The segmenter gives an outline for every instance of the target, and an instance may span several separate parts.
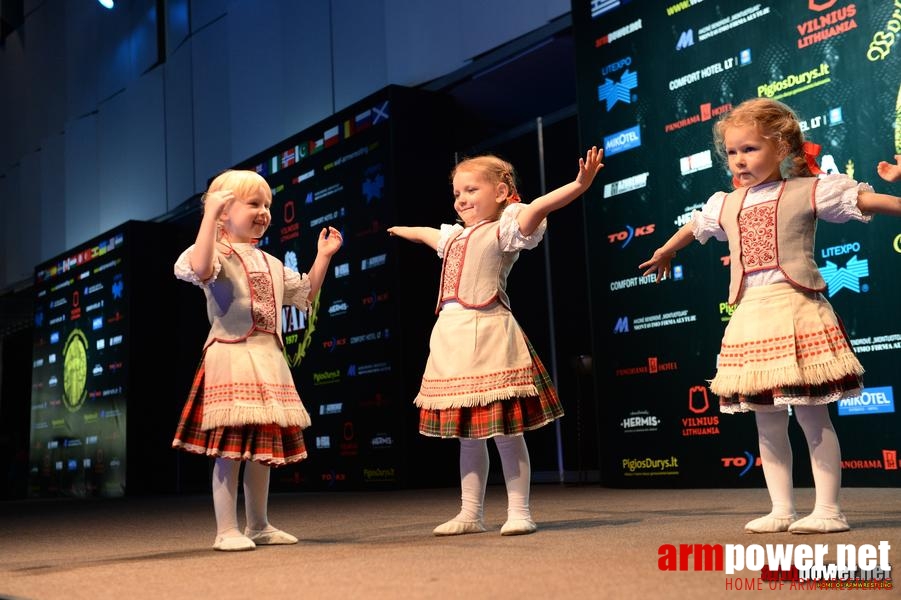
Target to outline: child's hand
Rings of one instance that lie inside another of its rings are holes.
[[[204,214],[208,214],[217,218],[231,205],[235,198],[234,193],[230,190],[221,190],[205,194],[203,199],[204,207]]]
[[[333,256],[342,246],[343,240],[340,232],[335,227],[328,227],[321,230],[317,245],[317,251],[324,256],[329,257]]]
[[[582,185],[586,188],[590,186],[593,180],[601,168],[604,166],[602,162],[604,149],[599,150],[595,145],[589,150],[588,150],[585,157],[579,159],[579,173],[576,178],[576,182]]]
[[[415,231],[413,227],[407,226],[392,226],[387,229],[389,236],[396,237],[410,241],[418,241],[415,236]]]
[[[659,282],[671,274],[671,262],[675,255],[675,252],[665,253],[658,249],[650,259],[639,265],[639,269],[648,269],[641,274],[645,276],[652,274],[656,274],[656,282]]]
[[[892,182],[901,181],[901,154],[895,155],[896,165],[885,161],[880,161],[877,166],[877,171],[880,176],[887,181]]]

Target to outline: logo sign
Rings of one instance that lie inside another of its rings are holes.
[[[646,187],[649,171],[610,183],[604,185],[604,198],[610,197]],[[901,248],[897,251],[901,252]]]
[[[635,21],[609,33],[600,37],[595,40],[595,47],[599,48],[604,45],[609,44],[642,28],[642,23],[641,18]]]
[[[604,149],[606,157],[621,153],[641,146],[641,134],[639,124],[632,127],[618,132],[604,138]]]
[[[594,19],[605,13],[609,12],[618,8],[624,4],[626,4],[631,0],[590,0],[591,10],[591,17]]]
[[[683,176],[695,172],[711,168],[713,165],[711,150],[710,149],[680,158],[680,171]]]
[[[706,386],[699,385],[690,387],[688,391],[688,407],[691,412],[697,414],[704,414],[709,408],[709,400]]]
[[[629,105],[634,98],[630,92],[638,86],[638,76],[637,72],[632,72],[627,68],[621,76],[618,83],[606,77],[604,83],[598,86],[598,101],[604,103],[608,113],[614,105],[619,101]]]
[[[727,457],[722,457],[721,459],[723,468],[740,468],[739,477],[743,477],[749,473],[753,467],[761,467],[762,463],[760,457],[757,457],[749,451],[745,450],[743,456]]]
[[[629,320],[628,316],[623,316],[617,320],[613,328],[613,333],[616,334],[627,333],[630,331]]]
[[[694,45],[694,29],[689,29],[681,33],[676,45],[675,49],[679,51],[691,46]]]
[[[634,237],[638,237],[654,233],[655,228],[655,224],[649,224],[643,226],[633,227],[629,225],[625,225],[626,229],[612,234],[608,234],[609,243],[622,242],[621,248],[625,248],[631,241]]]
[[[895,412],[893,393],[893,387],[884,387],[868,388],[864,389],[859,397],[851,398],[847,398],[840,400],[837,407],[839,416],[853,416]]]
[[[855,293],[866,292],[870,287],[866,284],[861,284],[860,280],[864,277],[869,276],[869,268],[867,259],[860,260],[855,254],[846,264],[844,267],[839,267],[834,263],[830,261],[826,261],[826,265],[819,269],[827,285],[828,291],[828,295],[830,298],[843,289],[847,289]]]
[[[88,341],[81,329],[74,329],[68,336],[62,353],[64,369],[63,378],[63,389],[62,400],[67,409],[72,412],[78,411],[86,400],[87,358]]]

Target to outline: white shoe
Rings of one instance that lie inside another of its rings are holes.
[[[257,545],[289,545],[298,543],[298,538],[284,531],[274,528],[263,530],[253,530],[249,529],[245,529],[245,534],[251,541]]]
[[[455,518],[440,525],[433,529],[434,536],[450,536],[485,532],[486,528],[481,520],[460,520]]]
[[[212,549],[219,551],[242,551],[255,550],[256,544],[249,538],[242,535],[235,536],[217,536]]]
[[[789,533],[798,534],[833,533],[849,531],[850,527],[844,515],[840,513],[834,517],[815,517],[812,515],[807,516],[794,522],[788,529]]]
[[[506,536],[531,534],[537,531],[537,526],[535,522],[530,519],[508,519],[501,529],[501,535]]]
[[[757,518],[747,523],[744,528],[746,533],[776,533],[789,531],[791,526],[797,519],[797,513],[790,516],[784,517],[776,517],[769,515]]]

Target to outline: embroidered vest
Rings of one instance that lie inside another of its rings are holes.
[[[815,191],[818,179],[809,177],[783,180],[776,199],[747,208],[743,207],[748,188],[733,191],[725,197],[719,219],[719,225],[727,235],[730,253],[730,270],[729,303],[734,305],[740,298],[743,290],[744,274],[778,267],[790,283],[805,291],[822,291],[826,285],[814,260],[814,241],[816,226]]]
[[[455,300],[467,308],[482,308],[497,301],[509,310],[510,304],[506,291],[506,282],[512,266],[518,258],[519,252],[502,252],[499,247],[498,236],[498,225],[496,221],[490,221],[475,226],[465,238],[458,236],[448,242],[445,247],[436,313],[440,311],[441,302]]]
[[[274,334],[280,346],[284,346],[281,338],[282,324],[282,305],[284,297],[284,266],[279,260],[264,252],[262,254],[268,267],[271,282],[266,289],[253,290],[248,271],[238,253],[229,248],[218,246],[221,269],[216,281],[205,288],[208,316],[211,327],[204,349],[215,341],[228,343],[241,341],[247,338],[258,328],[254,321],[253,310],[255,302],[260,302],[260,295],[273,294],[275,309],[275,330],[268,332]]]

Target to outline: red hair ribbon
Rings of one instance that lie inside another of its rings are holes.
[[[818,175],[823,173],[822,169],[819,166],[816,161],[816,156],[821,152],[821,145],[812,142],[806,141],[802,144],[802,149],[804,157],[810,171],[814,175]]]
[[[518,193],[513,194],[507,198],[508,203],[517,203],[521,202],[521,198]]]

